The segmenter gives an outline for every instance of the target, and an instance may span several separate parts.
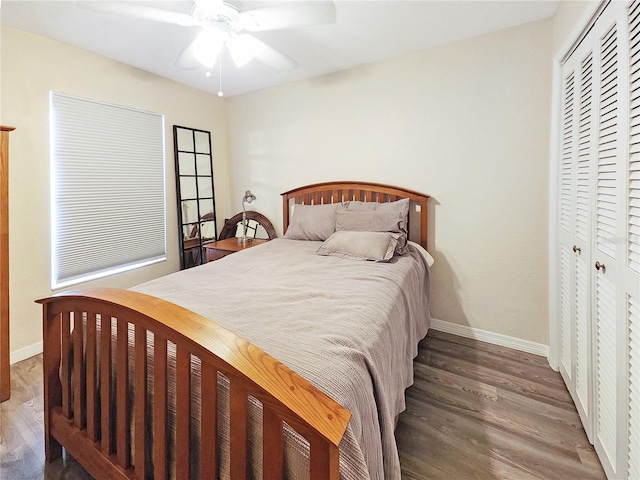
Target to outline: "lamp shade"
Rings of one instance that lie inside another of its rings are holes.
[[[254,194],[252,194],[250,190],[247,190],[244,195],[242,201],[244,206],[245,203],[250,204],[254,202],[257,198]]]

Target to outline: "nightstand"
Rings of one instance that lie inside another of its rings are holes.
[[[260,239],[254,238],[251,242],[245,243],[239,243],[236,237],[226,239],[215,242],[204,244],[206,262],[217,260],[227,255],[258,245],[262,244],[270,240],[267,239]]]

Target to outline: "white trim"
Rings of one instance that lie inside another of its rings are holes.
[[[43,353],[43,343],[44,342],[40,341],[33,344],[14,351],[10,352],[10,364],[12,365],[26,359],[39,354]]]
[[[431,321],[431,327],[435,330],[456,335],[481,341],[495,345],[513,349],[537,355],[548,357],[549,353],[549,346],[497,333],[495,333],[464,325],[457,324],[432,318]]]
[[[589,33],[602,13],[611,1],[612,0],[601,0],[595,4],[593,11],[586,9],[580,21],[575,25],[571,34],[567,37],[563,46],[559,51],[564,53],[559,59],[561,64],[564,64],[569,58],[578,48],[580,44]]]
[[[559,64],[563,64],[577,46],[584,38],[588,32],[588,25],[593,25],[610,0],[591,0],[592,5],[586,7],[581,16],[574,26],[570,34],[566,36],[565,40],[562,45],[555,53],[554,59],[558,61]]]
[[[559,194],[558,190],[559,180],[558,155],[557,151],[559,143],[559,124],[561,104],[562,81],[560,60],[556,58],[553,62],[553,87],[551,117],[549,187],[549,242],[548,246],[549,252],[548,262],[549,274],[549,303],[548,307],[549,319],[549,337],[550,341],[548,359],[550,366],[555,370],[559,369],[560,338],[559,331],[559,269],[558,246],[558,202]]]

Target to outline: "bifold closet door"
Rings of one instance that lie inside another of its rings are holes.
[[[593,264],[592,310],[595,318],[595,395],[596,405],[594,446],[609,478],[627,478],[622,473],[621,445],[625,443],[622,430],[623,398],[621,387],[627,379],[621,374],[625,369],[622,354],[625,345],[619,305],[620,289],[619,247],[618,236],[621,224],[621,161],[623,157],[625,132],[624,97],[625,60],[624,55],[624,24],[620,24],[618,15],[601,16],[595,53],[597,60],[597,75],[599,82],[597,97],[598,116],[597,123],[595,222]]]
[[[562,67],[562,104],[561,119],[559,224],[560,326],[560,370],[609,479],[640,479],[640,0],[632,2],[612,2],[599,14],[598,19]]]
[[[596,320],[595,349],[596,431],[594,445],[609,478],[634,479],[640,478],[639,471],[640,447],[638,437],[640,410],[638,394],[638,303],[640,296],[639,239],[638,235],[640,190],[638,186],[640,139],[640,1],[626,3],[613,2],[611,6],[611,14],[601,15],[597,51],[599,57],[598,134],[593,261],[593,309]]]
[[[582,48],[563,66],[563,106],[561,154],[560,251],[560,371],[577,408],[588,436],[592,440],[593,425],[591,400],[592,396],[592,328],[590,304],[591,275],[590,271],[593,162],[594,155],[593,102],[594,85],[592,52]]]
[[[627,479],[640,478],[640,1],[634,1],[629,8],[628,14],[629,76],[629,137],[626,167],[625,191],[626,215],[623,222],[627,241],[624,250],[625,264],[625,293],[622,304],[626,319],[627,354],[628,386],[627,437],[628,441],[627,450]]]

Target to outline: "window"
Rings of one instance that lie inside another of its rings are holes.
[[[51,92],[50,97],[51,214],[52,224],[52,288],[60,288],[122,272],[166,260],[165,180],[164,169],[164,116]]]

